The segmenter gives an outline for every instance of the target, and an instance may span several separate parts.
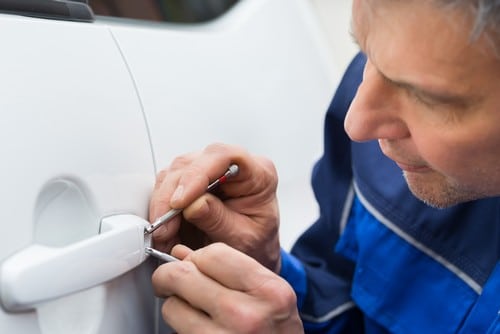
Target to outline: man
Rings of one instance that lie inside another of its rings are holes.
[[[320,206],[320,217],[298,241],[290,254],[280,250],[277,233],[279,222],[276,196],[277,176],[271,163],[240,148],[219,144],[211,145],[203,151],[181,157],[159,175],[151,203],[151,220],[170,208],[185,208],[180,231],[180,218],[154,234],[156,245],[166,251],[179,242],[188,243],[195,251],[181,245],[174,247],[173,254],[185,260],[160,266],[152,278],[158,295],[168,297],[163,307],[163,317],[179,333],[463,333],[500,333],[500,159],[500,0],[353,0],[353,34],[363,53],[357,56],[349,67],[327,114],[325,126],[325,153],[313,170],[313,187]],[[222,187],[220,197],[202,193],[207,184],[225,170],[230,163],[239,163],[241,173]]]

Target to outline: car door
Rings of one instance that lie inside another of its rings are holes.
[[[165,166],[178,154],[199,149],[216,140],[243,145],[254,153],[267,155],[276,162],[281,178],[279,188],[282,217],[282,243],[287,248],[296,236],[315,216],[315,205],[309,186],[310,167],[321,152],[322,119],[337,79],[335,59],[330,57],[325,41],[306,0],[240,0],[221,16],[201,24],[171,24],[92,16],[83,2],[43,0],[0,0],[0,11],[12,13],[0,15],[1,42],[0,67],[1,154],[3,162],[0,172],[3,187],[0,191],[2,202],[0,244],[0,290],[3,307],[0,311],[0,333],[147,333],[170,332],[159,318],[159,303],[153,297],[150,281],[153,264],[135,256],[131,264],[120,265],[124,252],[139,248],[138,235],[147,215],[147,204],[156,169]],[[128,2],[129,11],[137,13],[137,2]],[[117,239],[128,246],[120,254]],[[46,13],[42,4],[48,4],[56,12]],[[210,1],[213,9],[218,1]],[[7,10],[16,3],[16,10]],[[236,1],[224,1],[230,6]]]
[[[1,115],[0,128],[0,222],[0,287],[2,307],[0,311],[0,333],[32,334],[105,333],[156,333],[158,317],[150,280],[153,265],[143,258],[143,224],[146,224],[148,201],[155,173],[148,131],[136,89],[119,49],[106,26],[84,22],[73,22],[66,16],[64,20],[37,18],[0,13],[0,111]],[[8,1],[1,1],[2,11],[6,10]],[[53,1],[59,6],[63,2]]]

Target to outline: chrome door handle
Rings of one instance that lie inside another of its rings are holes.
[[[125,214],[110,216],[102,220],[100,234],[64,247],[57,248],[38,244],[34,244],[15,254],[3,262],[0,268],[0,299],[6,310],[13,311],[20,311],[33,308],[36,304],[92,287],[113,279],[138,266],[148,257],[144,250],[151,245],[151,236],[144,233],[145,227],[149,226],[147,221],[135,215]]]

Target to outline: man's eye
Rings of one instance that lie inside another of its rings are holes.
[[[416,102],[429,108],[434,108],[437,106],[437,102],[432,100],[428,98],[423,96],[416,91],[414,90],[408,89],[407,92],[408,95]]]

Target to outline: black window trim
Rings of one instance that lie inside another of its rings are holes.
[[[85,0],[66,1],[50,0],[0,0],[0,13],[12,14],[32,17],[70,21],[87,22],[94,22],[94,14],[92,10]]]

